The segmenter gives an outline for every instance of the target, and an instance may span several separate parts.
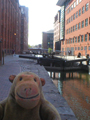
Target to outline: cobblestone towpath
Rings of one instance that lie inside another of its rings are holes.
[[[30,71],[35,73],[40,77],[44,78],[46,81],[46,83],[44,87],[43,85],[43,90],[45,98],[49,101],[55,106],[58,111],[60,115],[62,120],[77,120],[73,112],[69,106],[64,98],[60,94],[58,90],[53,83],[51,78],[49,77],[48,73],[45,69],[44,67],[39,65],[36,60],[32,60],[28,59],[19,58],[18,55],[14,56],[8,55],[9,56],[5,56],[5,64],[0,66],[0,101],[1,101],[7,97],[11,86],[11,84],[8,79],[10,75],[15,74],[17,74],[24,71]]]

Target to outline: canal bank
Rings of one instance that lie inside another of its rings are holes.
[[[74,113],[73,112],[69,106],[66,101],[59,92],[58,90],[53,83],[51,78],[49,77],[48,73],[45,69],[44,67],[39,65],[36,60],[32,60],[20,58],[17,57],[19,56],[6,56],[5,59],[5,64],[1,66],[0,67],[0,101],[1,101],[6,98],[9,92],[11,85],[11,84],[8,79],[8,77],[12,74],[17,74],[24,71],[30,71],[35,73],[40,77],[44,78],[46,81],[46,83],[44,87],[43,86],[43,91],[46,99],[49,101],[55,106],[59,113],[62,119],[63,120],[77,120]]]

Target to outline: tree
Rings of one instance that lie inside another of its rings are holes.
[[[48,53],[51,54],[52,50],[52,48],[48,48]]]
[[[32,48],[31,47],[28,43],[28,48]]]

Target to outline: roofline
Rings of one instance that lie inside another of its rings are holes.
[[[58,0],[57,4],[55,5],[62,6],[64,3],[65,2],[68,0]]]

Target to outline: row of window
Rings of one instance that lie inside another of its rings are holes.
[[[86,5],[81,8],[83,9],[78,9],[80,10],[75,13],[69,18],[68,18],[66,22],[67,22],[67,24],[73,21],[74,19],[75,21],[75,17],[76,19],[79,15],[80,17],[82,12],[82,14],[86,11],[88,11],[89,7],[89,3],[86,3],[88,4],[84,4]]]
[[[81,3],[82,0],[76,0],[67,10],[67,14],[71,12],[79,3]]]
[[[90,34],[89,32],[89,37],[88,39],[88,34],[83,35],[76,37],[71,38],[66,40],[66,44],[76,43],[83,42],[85,41],[86,43],[89,39],[90,42]],[[80,39],[81,36],[81,41]],[[63,44],[64,44],[64,43],[63,42]]]
[[[73,49],[78,50],[87,50],[87,46],[83,46],[85,47],[82,46],[80,47],[76,47]],[[90,50],[90,46],[88,46],[88,50]],[[64,48],[62,48],[62,51],[64,51]]]
[[[84,26],[87,27],[88,25],[88,18],[86,18],[84,22],[84,20],[75,25],[70,28],[66,30],[66,34],[68,34],[78,30],[82,28],[84,28]],[[90,16],[89,18],[89,25],[90,23]]]

